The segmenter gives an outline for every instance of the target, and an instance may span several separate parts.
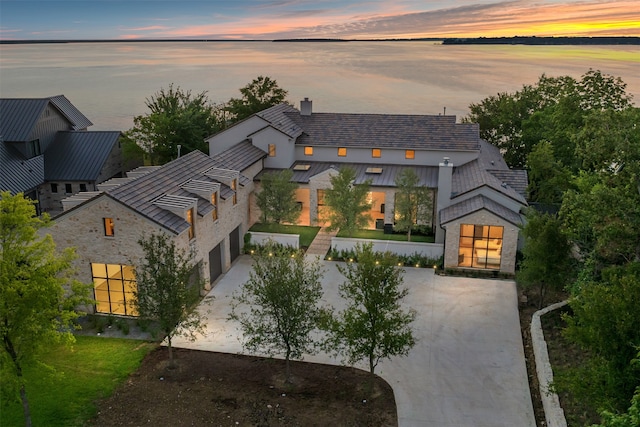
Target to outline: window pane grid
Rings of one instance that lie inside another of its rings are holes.
[[[96,312],[103,313],[127,315],[137,315],[133,302],[135,288],[136,284],[133,272],[133,267],[124,265],[93,263],[91,264],[94,286],[94,298],[96,302]]]
[[[460,230],[458,266],[488,269],[499,269],[501,261],[502,241],[504,228],[501,226],[489,226],[462,224]]]

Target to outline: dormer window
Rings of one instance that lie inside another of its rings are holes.
[[[214,209],[212,213],[212,218],[215,222],[218,218],[218,197],[217,193],[213,192],[211,198],[211,203],[214,207]]]
[[[191,240],[196,237],[195,236],[194,212],[193,208],[192,207],[186,211],[186,220],[189,224],[189,231],[188,236],[189,234],[189,240]]]

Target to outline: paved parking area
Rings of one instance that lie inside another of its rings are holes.
[[[432,270],[407,268],[403,282],[410,290],[406,304],[417,310],[418,316],[414,324],[417,343],[408,356],[380,362],[376,372],[392,386],[396,400],[400,427],[436,426],[441,427],[521,427],[535,426],[535,422],[529,389],[519,324],[516,289],[514,282],[438,276]],[[243,255],[218,282],[198,308],[207,315],[207,334],[192,342],[174,338],[174,346],[202,350],[235,353],[243,353],[237,324],[226,320],[230,310],[231,295],[248,279],[252,258]],[[325,270],[323,280],[324,302],[338,308],[342,307],[337,288],[343,279],[332,262],[323,262]],[[325,354],[305,357],[307,361],[336,364],[341,362]],[[368,369],[363,363],[359,368]]]

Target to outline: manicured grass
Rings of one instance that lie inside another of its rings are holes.
[[[352,236],[348,236],[344,231],[340,231],[337,235],[337,237],[348,237],[366,239],[386,240],[401,241],[407,241],[407,234],[384,234],[384,230],[370,230],[362,229],[354,232]],[[411,242],[430,243],[434,242],[434,236],[414,235],[412,234],[411,238]]]
[[[118,385],[137,369],[145,355],[157,344],[136,340],[78,336],[74,345],[69,348],[61,346],[52,348],[44,354],[41,360],[56,370],[52,375],[46,368],[36,366],[25,369],[26,389],[34,426],[82,426],[95,415],[96,408],[93,401],[109,396]],[[0,402],[0,426],[15,426],[24,425],[23,409],[19,401],[11,402],[3,398]]]
[[[315,237],[320,229],[318,226],[301,226],[293,225],[271,224],[256,223],[250,228],[249,232],[253,231],[257,232],[291,234],[300,234],[300,247],[308,247]]]

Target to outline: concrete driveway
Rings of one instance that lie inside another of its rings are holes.
[[[414,325],[417,343],[408,356],[380,362],[375,372],[392,386],[395,396],[400,427],[436,426],[441,427],[524,427],[535,426],[519,325],[515,284],[510,281],[485,280],[437,276],[431,269],[405,268],[404,283],[410,290],[406,303],[419,313]],[[247,256],[242,256],[218,282],[198,308],[207,315],[207,333],[191,343],[180,338],[174,339],[174,346],[201,350],[234,353],[243,353],[238,325],[226,320],[230,310],[231,296],[248,278],[252,260]],[[325,302],[338,309],[343,306],[338,293],[338,286],[343,280],[334,263],[323,261],[325,270],[323,285]],[[336,364],[341,362],[325,354],[305,357],[307,361]],[[356,366],[367,370],[366,364]]]

